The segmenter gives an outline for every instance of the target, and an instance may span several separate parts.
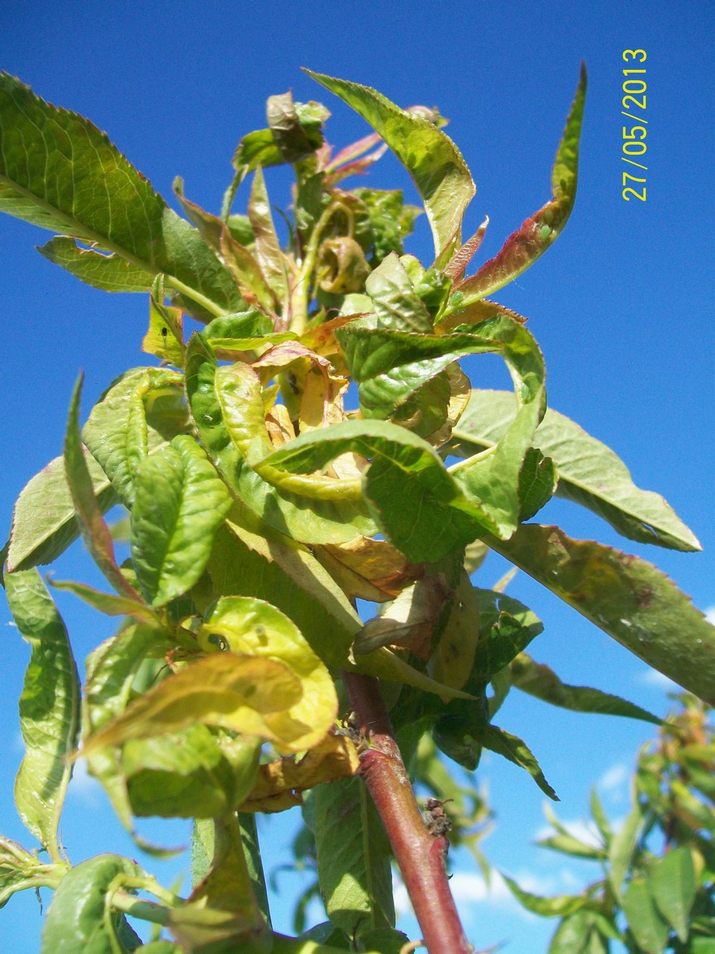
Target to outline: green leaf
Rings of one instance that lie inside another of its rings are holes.
[[[644,824],[643,815],[638,801],[634,800],[628,815],[610,842],[608,853],[608,880],[611,888],[618,901],[622,900],[623,883],[626,873],[630,869],[635,850]]]
[[[127,371],[112,384],[93,408],[82,431],[82,438],[109,478],[124,504],[131,509],[134,502],[134,481],[137,468],[144,458],[169,442],[172,438],[188,429],[187,412],[181,373],[164,368],[138,368]]]
[[[253,813],[239,812],[238,818],[248,873],[250,878],[254,895],[265,920],[269,927],[271,926],[271,919],[267,889],[255,816]]]
[[[669,932],[668,924],[660,915],[655,905],[647,882],[643,879],[633,879],[623,893],[622,904],[630,929],[640,949],[647,954],[662,954],[666,944]]]
[[[546,848],[574,857],[591,859],[596,860],[605,858],[606,854],[605,850],[584,842],[572,835],[568,834],[556,834],[556,835],[545,837],[535,842],[538,846]]]
[[[350,668],[391,681],[411,685],[446,699],[465,695],[430,678],[387,649],[381,649],[360,658],[356,666],[350,658],[350,646],[362,625],[361,620],[341,589],[309,551],[288,538],[254,532],[257,528],[249,513],[237,513],[235,507],[226,527],[219,530],[208,568],[215,590],[223,594],[239,594],[269,600],[296,624],[314,651],[328,666]]]
[[[311,748],[325,736],[337,717],[338,702],[333,681],[326,667],[295,625],[285,614],[269,603],[256,598],[237,596],[222,596],[213,607],[198,634],[199,645],[206,651],[216,650],[219,646],[243,658],[257,658],[280,662],[299,678],[302,692],[299,698],[290,702],[287,724],[292,752]],[[303,729],[296,736],[290,721]],[[270,724],[275,733],[279,731],[275,718]]]
[[[132,810],[136,816],[212,818],[234,811],[245,800],[255,781],[260,745],[254,740],[216,736],[205,725],[193,725],[182,731],[156,738],[131,740],[123,747],[121,765]]]
[[[552,939],[547,954],[609,954],[608,938],[621,939],[610,923],[602,916],[595,912],[587,910],[579,910],[565,918],[559,926]]]
[[[67,480],[85,545],[100,569],[108,580],[119,592],[140,603],[141,598],[121,572],[116,562],[112,538],[102,516],[101,510],[94,493],[91,477],[85,460],[79,427],[79,407],[83,377],[81,375],[75,386],[71,402],[66,435],[64,457]]]
[[[271,213],[269,200],[261,167],[259,165],[254,176],[248,208],[249,220],[255,237],[256,255],[260,267],[269,285],[281,301],[287,301],[290,291],[286,259],[281,249]]]
[[[29,481],[20,494],[13,510],[13,519],[7,561],[9,573],[52,562],[79,536],[80,531],[66,477],[63,457],[57,457]],[[105,513],[117,502],[117,495],[100,465],[85,447],[84,454],[100,512]]]
[[[64,798],[71,774],[71,766],[67,759],[76,745],[79,723],[79,680],[66,629],[51,597],[35,569],[6,574],[4,582],[9,606],[21,635],[30,645],[32,651],[19,704],[21,729],[26,751],[15,782],[15,799],[19,814],[27,827],[49,851],[54,861],[60,858],[57,831]]]
[[[44,886],[57,887],[66,870],[66,864],[44,864],[17,843],[0,835],[0,909],[4,906],[14,894],[22,890],[37,889]]]
[[[431,332],[433,323],[430,313],[415,291],[405,268],[396,254],[392,253],[370,274],[365,286],[366,291],[373,301],[376,319],[374,327],[407,332]]]
[[[108,255],[93,248],[82,248],[71,238],[64,236],[57,236],[37,249],[41,254],[54,263],[59,265],[87,284],[108,292],[148,292],[151,287],[156,274],[114,253]]]
[[[584,895],[566,895],[551,897],[542,897],[521,889],[517,882],[507,876],[502,871],[501,876],[511,891],[525,909],[541,916],[552,917],[565,917],[583,908],[588,902],[588,898]]]
[[[525,769],[532,777],[541,790],[550,798],[556,801],[560,800],[544,776],[536,759],[524,741],[518,737],[494,725],[486,725],[479,734],[478,741],[485,747],[501,755],[508,760]]]
[[[543,508],[553,495],[558,481],[558,475],[552,459],[543,455],[538,449],[532,447],[527,450],[519,476],[518,493],[520,504],[519,517],[521,521],[527,521]]]
[[[609,847],[613,834],[609,819],[605,812],[597,792],[596,788],[591,789],[590,802],[591,813],[594,820],[604,842]]]
[[[532,576],[643,660],[707,701],[715,702],[715,629],[663,573],[644,560],[596,543],[571,539],[557,527],[522,525],[509,541],[488,540],[489,545]]]
[[[315,791],[315,832],[320,889],[330,921],[353,938],[372,929],[394,927],[395,916],[392,891],[391,855],[384,829],[364,784],[358,776],[319,786]]]
[[[147,665],[156,667],[158,661],[164,658],[171,645],[163,632],[155,627],[131,623],[116,635],[103,643],[88,655],[86,666],[86,686],[82,717],[82,737],[86,738],[106,726],[125,709],[132,695],[134,686]],[[102,784],[110,799],[117,817],[139,846],[153,854],[172,854],[145,842],[135,831],[123,773],[121,767],[118,749],[104,749],[87,755],[88,771]]]
[[[124,711],[111,722],[84,742],[83,753],[92,753],[104,746],[118,746],[131,739],[143,739],[178,731],[196,723],[217,726],[273,742],[280,752],[297,751],[306,727],[291,717],[290,709],[301,701],[302,691],[299,679],[287,665],[270,658],[240,656],[226,652],[208,656],[173,674],[132,701]]]
[[[261,450],[268,450],[270,444],[255,388],[249,387],[251,370],[246,375],[232,367],[221,368],[221,375],[217,374],[217,359],[207,342],[196,334],[190,342],[187,351],[186,382],[192,413],[204,446],[217,464],[232,492],[267,524],[295,539],[311,543],[337,543],[375,532],[374,522],[366,514],[364,505],[360,501],[333,499],[309,499],[299,494],[283,490],[267,482],[243,456],[251,443]]]
[[[369,87],[306,70],[311,77],[342,99],[365,119],[380,135],[409,171],[424,202],[434,241],[437,258],[448,258],[454,248],[461,244],[461,227],[465,210],[476,191],[470,172],[460,152],[448,136],[424,117],[401,109],[377,91]]]
[[[89,859],[74,867],[66,874],[56,891],[47,913],[42,935],[41,954],[74,954],[81,951],[87,954],[106,954],[117,949],[117,933],[125,920],[123,915],[106,911],[107,892],[125,881],[141,875],[141,870],[128,859],[112,854],[103,854]]]
[[[625,464],[616,454],[569,419],[554,410],[548,409],[535,434],[534,445],[556,465],[558,476],[557,494],[587,507],[609,522],[618,532],[631,539],[687,551],[701,549],[697,539],[660,495],[636,487]],[[500,440],[514,417],[516,406],[513,394],[505,391],[474,390],[469,405],[453,431],[453,452],[465,457],[493,446]]]
[[[171,443],[152,456],[144,458],[137,470],[134,507],[132,513],[132,557],[141,590],[153,606],[161,606],[188,591],[200,578],[208,561],[215,533],[230,509],[231,499],[228,491],[201,447],[189,435],[178,435]]]
[[[475,515],[481,514],[482,525],[502,537],[508,537],[516,529],[522,510],[520,495],[520,475],[543,411],[545,397],[543,360],[535,341],[525,329],[508,316],[497,316],[479,324],[474,331],[468,330],[445,335],[413,334],[386,329],[371,328],[365,320],[354,321],[336,333],[358,387],[363,414],[368,417],[387,418],[421,386],[462,355],[494,352],[502,354],[514,379],[519,411],[492,452],[457,464],[450,471],[457,485],[475,506]]]
[[[474,538],[479,527],[474,516],[481,511],[460,493],[431,446],[406,429],[384,421],[354,420],[302,435],[266,457],[263,464],[293,473],[315,472],[345,452],[359,453],[372,461],[365,480],[365,493],[372,511],[392,543],[414,562],[433,562]]]
[[[601,713],[639,719],[657,725],[662,725],[662,720],[642,708],[619,697],[596,689],[565,684],[559,678],[548,666],[535,662],[528,654],[522,653],[511,663],[513,684],[525,692],[551,704],[576,711]]]
[[[128,616],[137,621],[156,626],[160,625],[160,620],[156,613],[144,603],[133,600],[125,596],[105,593],[85,584],[68,581],[60,581],[48,579],[53,588],[70,591],[76,595],[98,611],[111,616]]]
[[[473,277],[467,279],[455,286],[455,290],[464,297],[460,300],[464,304],[485,298],[513,280],[530,266],[555,240],[563,229],[569,217],[575,201],[578,166],[578,149],[584,108],[586,88],[586,71],[582,64],[580,79],[567,121],[565,130],[558,148],[551,178],[552,199],[539,210],[523,222],[519,229],[510,236],[496,256],[484,264]]]
[[[697,890],[696,877],[691,850],[688,846],[683,845],[669,851],[652,866],[648,874],[648,888],[660,912],[673,928],[682,942],[687,942],[690,928],[689,918]]]
[[[0,76],[0,211],[97,246],[126,260],[133,267],[153,275],[164,273],[169,283],[193,303],[197,316],[216,315],[240,307],[243,302],[226,268],[187,223],[176,216],[146,180],[92,123],[76,114],[47,104],[18,80],[3,72]]]

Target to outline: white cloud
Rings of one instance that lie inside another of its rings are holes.
[[[663,674],[656,670],[650,668],[641,672],[638,677],[638,682],[642,685],[647,686],[665,691],[673,691],[679,688],[676,683]]]
[[[624,762],[620,762],[613,765],[604,772],[597,783],[597,787],[604,793],[612,794],[622,788],[629,778],[629,768]]]
[[[714,625],[715,625],[715,605],[712,605],[705,610],[705,616],[708,621]]]

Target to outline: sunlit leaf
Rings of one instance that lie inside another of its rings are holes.
[[[300,793],[321,783],[355,775],[359,767],[359,758],[354,743],[345,736],[330,733],[299,760],[288,758],[260,765],[256,783],[247,799],[241,806],[241,812],[265,812],[280,811],[300,803]]]
[[[365,119],[381,136],[409,171],[424,201],[433,236],[436,256],[448,258],[455,245],[459,245],[462,221],[465,210],[476,190],[468,168],[461,154],[450,138],[429,120],[412,112],[401,109],[373,88],[306,70],[311,77],[341,98]]]
[[[715,701],[715,628],[678,588],[660,571],[646,561],[594,542],[570,539],[560,528],[535,525],[523,525],[509,541],[488,540],[489,544],[544,585],[643,660],[707,701]]]
[[[588,902],[587,896],[581,895],[566,895],[551,897],[538,896],[521,888],[516,881],[502,873],[501,877],[522,906],[533,913],[543,916],[554,916],[565,917],[583,908]]]
[[[534,445],[556,465],[558,476],[557,494],[587,507],[605,519],[624,536],[643,542],[685,550],[700,549],[697,539],[660,495],[642,490],[635,485],[626,466],[616,454],[565,416],[549,408],[535,434]],[[469,405],[453,432],[453,451],[465,457],[493,446],[500,440],[513,418],[517,407],[512,393],[504,391],[474,390]]]
[[[270,448],[270,442],[258,403],[260,396],[250,378],[255,375],[250,368],[245,372],[225,367],[217,381],[217,360],[209,345],[197,335],[188,344],[186,383],[193,416],[205,447],[216,462],[230,489],[257,515],[266,523],[298,540],[313,543],[341,543],[375,531],[375,526],[361,501],[333,499],[308,499],[290,491],[283,490],[268,482],[249,466],[243,455],[242,446],[248,451],[248,441],[261,452]],[[231,412],[230,430],[221,405]],[[261,461],[270,465],[270,458]]]
[[[36,890],[43,886],[57,887],[67,869],[64,864],[45,864],[39,861],[36,856],[25,850],[22,846],[8,838],[0,835],[0,908],[2,908],[14,894],[20,891],[30,889]]]
[[[160,280],[158,284],[154,283],[150,299],[149,318],[149,327],[142,341],[142,350],[146,353],[155,355],[163,361],[181,368],[184,363],[183,326],[183,313],[181,309],[168,306],[163,303],[164,293],[164,283]]]
[[[25,747],[25,753],[15,783],[15,801],[20,816],[27,827],[50,852],[54,861],[58,859],[57,829],[71,771],[67,757],[75,748],[79,725],[79,679],[65,625],[36,569],[6,574],[4,582],[9,606],[21,635],[31,645],[31,655],[20,700],[20,726]]]
[[[54,263],[59,265],[89,285],[110,292],[145,292],[149,290],[155,277],[154,273],[115,253],[109,254],[90,248],[83,248],[76,243],[74,239],[63,236],[57,236],[38,249],[41,254]]]
[[[510,761],[526,770],[532,777],[542,791],[551,799],[558,801],[558,797],[546,779],[535,757],[523,740],[516,736],[494,725],[487,725],[480,734],[479,741],[485,747],[501,755]]]
[[[643,815],[640,804],[635,799],[628,814],[612,839],[608,847],[608,881],[617,899],[622,900],[623,882],[627,872],[630,868],[633,856],[644,822]]]
[[[132,515],[132,558],[141,589],[153,606],[161,606],[190,589],[203,573],[210,554],[214,535],[230,509],[231,499],[228,490],[201,447],[189,435],[178,435],[168,446],[145,458],[137,469],[135,499]]]
[[[9,573],[52,562],[79,536],[80,531],[66,477],[63,457],[57,457],[27,483],[15,504],[7,559]],[[117,496],[107,476],[86,448],[84,452],[88,469],[99,508],[103,514],[117,502]]]
[[[551,178],[552,197],[550,201],[525,221],[506,241],[499,253],[481,267],[475,275],[456,286],[464,304],[476,299],[483,299],[510,282],[530,266],[555,240],[563,229],[570,215],[575,201],[578,166],[578,149],[584,108],[586,88],[586,71],[582,64],[580,79],[567,121],[565,130],[558,148]]]
[[[513,684],[525,692],[551,704],[576,711],[601,713],[639,719],[659,726],[662,720],[642,708],[619,697],[593,688],[569,685],[562,682],[553,670],[547,666],[536,662],[527,653],[521,653],[511,664]]]
[[[89,605],[101,612],[111,616],[129,616],[137,621],[146,623],[150,625],[159,625],[159,619],[156,613],[144,603],[122,595],[104,593],[88,585],[71,581],[60,581],[50,578],[50,583],[54,588],[70,591],[83,600]]]
[[[204,623],[199,635],[199,642],[206,649],[217,646],[223,639],[221,646],[238,655],[270,661],[278,660],[300,679],[302,690],[300,699],[290,701],[287,731],[283,736],[290,744],[289,751],[311,748],[324,737],[337,716],[337,699],[333,682],[326,667],[312,649],[295,624],[282,612],[263,600],[237,596],[224,596],[219,599]],[[277,735],[281,732],[275,717],[269,722]],[[298,734],[297,726],[302,726],[303,732]]]
[[[362,780],[356,777],[317,787],[315,794],[315,831],[318,871],[321,892],[331,923],[345,931],[351,938],[371,929],[394,927],[395,916],[392,892],[391,852],[383,826]]]
[[[70,869],[57,888],[47,913],[42,934],[41,954],[56,954],[73,951],[112,951],[117,944],[117,934],[126,923],[123,915],[118,912],[112,912],[105,916],[106,895],[109,890],[120,886],[121,882],[141,875],[141,869],[127,858],[112,854],[103,854],[91,858]]]
[[[263,273],[272,290],[285,301],[288,297],[290,291],[286,258],[282,252],[271,214],[269,200],[261,167],[259,165],[254,176],[248,208],[249,219],[254,233],[257,259]]]
[[[409,563],[401,552],[386,541],[367,538],[358,539],[341,545],[328,545],[313,548],[314,555],[338,583],[347,596],[378,602],[383,602],[395,598],[405,585],[413,581],[420,572],[420,567]]]
[[[227,270],[188,224],[176,216],[146,180],[93,124],[76,114],[47,104],[18,80],[3,72],[0,78],[0,211],[97,246],[105,251],[119,255],[134,267],[155,275],[163,272],[171,285],[194,302],[198,315],[217,314],[240,307],[242,301]]]
[[[187,430],[187,413],[181,374],[166,368],[137,368],[124,373],[107,390],[92,410],[82,432],[82,439],[104,470],[124,503],[130,508],[134,501],[134,481],[136,470],[142,460],[177,435]]]
[[[594,911],[582,909],[570,914],[562,921],[554,935],[549,946],[548,954],[609,954],[610,948],[608,938],[620,940],[620,935],[606,918]]]
[[[170,732],[175,732],[196,723],[218,726],[271,741],[282,751],[294,751],[301,748],[299,741],[309,728],[291,717],[289,710],[303,698],[299,677],[284,664],[272,658],[246,657],[227,652],[214,654],[199,660],[171,675],[136,699],[118,716],[101,730],[85,740],[82,754],[95,752],[103,746],[116,746],[134,738],[149,738]]]
[[[100,569],[117,591],[133,600],[141,601],[139,595],[121,572],[116,562],[113,543],[111,536],[102,516],[101,509],[95,495],[91,477],[85,459],[79,428],[79,409],[82,381],[80,376],[75,387],[72,398],[65,440],[64,462],[67,480],[85,545]]]

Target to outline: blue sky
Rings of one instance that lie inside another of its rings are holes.
[[[240,135],[264,124],[265,98],[291,88],[297,100],[320,99],[332,109],[327,138],[342,145],[367,131],[361,120],[300,72],[301,65],[375,86],[400,105],[438,104],[477,181],[478,193],[468,213],[466,231],[491,216],[481,260],[496,252],[505,236],[548,198],[551,163],[583,59],[588,63],[589,83],[577,203],[564,235],[542,259],[499,297],[525,315],[546,356],[550,403],[621,454],[639,485],[661,492],[702,540],[703,554],[679,554],[622,541],[623,549],[644,555],[669,573],[703,610],[715,604],[712,510],[712,242],[706,238],[706,210],[712,194],[712,81],[706,68],[712,56],[713,5],[681,2],[529,3],[436,2],[204,2],[91,4],[7,1],[0,6],[0,66],[28,81],[42,97],[91,117],[167,198],[176,173],[184,177],[187,196],[215,210],[231,174],[230,156]],[[143,296],[108,296],[76,281],[33,252],[49,235],[5,216],[0,221],[0,284],[4,321],[1,436],[0,527],[4,537],[15,497],[29,478],[60,451],[71,387],[80,367],[86,370],[85,410],[123,369],[145,362],[139,348],[148,310]],[[585,815],[590,785],[598,784],[615,818],[626,813],[624,775],[651,728],[620,719],[566,714],[513,693],[499,717],[502,727],[524,735],[561,798],[560,817],[576,821]],[[534,657],[555,667],[565,680],[618,692],[663,715],[667,710],[666,686],[639,661],[521,574],[509,588],[544,620],[545,632],[532,647]],[[495,758],[486,758],[477,778],[489,791],[498,825],[483,846],[490,860],[536,890],[570,890],[583,871],[529,844],[543,824],[542,795],[525,774]],[[479,948],[508,939],[507,953],[540,954],[554,925],[522,916],[499,890],[487,904],[473,864],[460,857],[454,882],[474,942]],[[648,198],[646,204],[621,199],[621,52],[630,47],[648,51]],[[16,703],[28,655],[0,602],[4,659],[0,751],[5,772],[0,798],[0,831],[31,846],[13,812],[11,784],[20,756]],[[80,776],[62,829],[73,861],[105,849],[136,854],[110,815],[101,792]],[[0,938],[18,954],[37,951],[41,917],[30,894],[15,897],[0,915]],[[542,516],[573,534],[619,545],[619,537],[595,517],[566,503],[552,503]],[[110,632],[105,622],[59,594],[77,654],[81,658]],[[281,862],[293,820],[272,819],[265,839],[268,867]],[[98,580],[94,571],[74,548],[57,565],[57,577]],[[410,185],[398,162],[386,156],[372,179],[377,186]],[[185,825],[151,822],[142,829],[167,845],[187,841]],[[495,361],[473,364],[475,385],[500,386],[505,379]],[[277,926],[287,928],[285,903],[298,879],[286,874],[276,912]],[[166,883],[188,864],[187,856],[154,868]],[[410,251],[429,258],[428,228],[422,222]],[[504,570],[496,558],[480,573],[479,584],[489,586]]]

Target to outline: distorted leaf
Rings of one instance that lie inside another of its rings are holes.
[[[163,281],[158,289],[154,282],[154,291],[150,297],[149,320],[149,327],[142,341],[142,350],[146,353],[155,355],[163,361],[180,368],[184,365],[183,325],[183,313],[181,309],[167,306],[163,302]]]
[[[398,549],[387,542],[363,537],[341,545],[328,545],[313,548],[314,555],[339,584],[347,596],[378,602],[394,599],[402,589],[422,572],[420,567],[409,563]]]
[[[102,467],[125,505],[131,508],[134,501],[134,480],[136,469],[143,458],[154,452],[175,436],[186,431],[188,424],[182,377],[178,372],[163,368],[137,368],[124,373],[107,390],[92,410],[82,432],[82,439]]]
[[[110,292],[147,292],[151,287],[155,276],[153,272],[115,253],[109,254],[93,248],[84,248],[78,245],[75,240],[66,236],[57,236],[37,249],[44,257],[64,268],[75,276],[93,287]]]
[[[465,210],[476,190],[469,171],[461,154],[450,138],[429,120],[400,108],[372,88],[306,70],[310,76],[342,99],[365,119],[380,135],[409,171],[423,200],[432,231],[436,256],[449,258],[454,247],[459,244],[462,221]]]
[[[380,614],[367,622],[355,639],[354,650],[357,656],[368,653],[380,647],[390,645],[408,650],[423,660],[429,657],[438,619],[442,612],[445,602],[452,594],[442,574],[426,574],[413,584],[403,589],[396,599],[382,608]]]
[[[575,201],[578,166],[578,148],[584,109],[586,86],[586,72],[582,63],[580,79],[567,121],[565,131],[559,144],[551,177],[552,199],[526,220],[506,241],[499,253],[481,267],[475,275],[456,286],[456,290],[462,294],[464,302],[484,298],[513,280],[533,263],[555,240],[563,229],[570,215]]]
[[[333,682],[327,669],[302,635],[299,629],[287,616],[270,604],[259,599],[237,596],[223,596],[217,602],[206,619],[199,634],[199,643],[207,649],[216,645],[216,639],[223,640],[232,653],[254,659],[277,660],[299,678],[302,691],[299,699],[292,699],[287,707],[286,731],[283,736],[288,744],[287,752],[311,748],[324,737],[337,716],[337,699]],[[271,717],[269,723],[279,739],[281,731],[276,717]]]
[[[86,739],[81,754],[93,753],[103,746],[116,746],[134,738],[150,738],[169,732],[175,732],[195,723],[217,726],[272,741],[280,751],[295,751],[294,743],[306,734],[307,726],[293,719],[289,710],[301,701],[302,691],[299,679],[286,665],[270,658],[240,656],[227,652],[208,656],[171,675],[136,699],[119,715],[98,732]]]
[[[346,736],[330,733],[299,760],[288,758],[260,765],[258,778],[247,799],[241,806],[241,812],[265,812],[278,811],[296,805],[300,800],[300,792],[320,784],[356,774],[359,766],[359,760],[355,744]]]
[[[19,703],[20,727],[26,750],[15,781],[15,803],[23,822],[55,860],[59,859],[58,826],[71,771],[67,758],[75,748],[79,726],[79,677],[64,623],[38,572],[34,569],[5,575],[4,583],[9,607],[19,631],[32,650]]]
[[[197,724],[176,733],[163,735],[157,738],[133,739],[124,744],[121,757],[121,767],[133,813],[138,816],[214,818],[235,810],[251,789],[256,775],[259,745],[255,740],[226,737],[222,739],[203,725]]]
[[[442,623],[436,647],[429,661],[429,673],[438,681],[460,689],[465,687],[473,668],[475,656],[480,640],[480,609],[478,596],[471,584],[467,573],[463,572],[458,584],[450,596],[449,605]]]

